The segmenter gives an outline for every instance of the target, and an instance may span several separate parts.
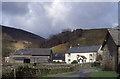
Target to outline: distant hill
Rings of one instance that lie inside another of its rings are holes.
[[[19,41],[23,40],[30,41],[33,43],[37,43],[38,45],[38,42],[44,41],[45,39],[39,36],[29,32],[19,29],[9,27],[3,26],[2,27],[2,33],[5,33],[12,37],[13,39]]]
[[[20,49],[31,48],[36,48],[37,47],[38,48],[40,44],[41,43],[45,41],[46,39],[43,38],[39,36],[29,32],[19,29],[9,27],[5,26],[2,26],[2,44],[3,42],[2,46],[3,44],[2,48],[3,52],[2,50],[3,54],[3,56],[5,56],[12,52],[13,52]]]
[[[102,44],[106,35],[107,31],[107,29],[89,29],[87,30],[83,30],[82,32],[82,36],[69,42],[62,44],[52,47],[53,53],[65,53],[66,51],[67,50],[68,50],[70,46],[74,47],[79,46],[86,46],[101,45]]]
[[[2,50],[3,56],[7,56],[10,53],[20,49],[31,48],[52,48],[54,54],[55,53],[65,53],[67,49],[71,46],[74,47],[78,46],[79,43],[79,46],[85,46],[98,45],[102,44],[103,41],[106,35],[107,29],[87,29],[89,30],[77,29],[72,31],[68,29],[61,32],[61,33],[54,35],[47,39],[41,37],[32,33],[19,29],[9,27],[5,26],[2,26],[2,44],[3,42]]]

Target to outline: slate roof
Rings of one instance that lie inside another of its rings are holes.
[[[65,57],[65,54],[63,53],[53,53],[53,55],[51,56],[56,57]]]
[[[50,55],[51,51],[51,49],[49,48],[31,48],[27,49],[22,49],[13,53],[15,55]]]
[[[120,28],[119,27],[114,28],[114,30],[112,29],[112,30],[110,29],[108,30],[114,41],[116,43],[116,45],[120,45]],[[119,31],[118,28],[119,28]],[[117,28],[117,29],[116,29]]]
[[[100,45],[96,46],[91,46],[79,47],[75,47],[69,48],[67,52],[65,53],[84,53],[95,52],[99,50],[100,46]]]

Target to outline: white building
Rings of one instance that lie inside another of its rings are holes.
[[[98,52],[100,52],[100,50],[101,46],[87,46],[83,47],[75,47],[69,48],[67,52],[65,54],[65,61],[68,65],[69,64],[75,60],[79,63],[83,63],[94,62],[96,61],[96,57]]]

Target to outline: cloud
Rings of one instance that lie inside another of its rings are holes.
[[[70,29],[83,28],[104,28],[116,26],[114,25],[117,24],[117,13],[118,15],[117,8],[117,3],[103,2],[57,2],[53,1],[55,2],[37,2],[39,3],[34,2],[26,3],[27,2],[19,3],[21,2],[12,3],[14,2],[3,3],[3,9],[2,24],[5,25],[11,26],[22,29],[26,30],[39,35],[43,37],[47,38],[52,34],[60,33],[63,29],[70,28]]]
[[[21,3],[23,2],[4,2],[2,5],[3,13],[9,14],[12,15],[21,15],[25,14],[29,11],[28,7],[28,3],[27,2]]]
[[[55,1],[50,5],[45,6],[45,9],[48,15],[48,17],[49,17],[54,20],[53,21],[52,25],[55,26],[56,23],[60,21],[64,22],[67,16],[70,11],[71,7],[70,7],[66,5],[64,4],[66,3],[61,2],[57,2]]]

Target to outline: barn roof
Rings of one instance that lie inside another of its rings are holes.
[[[15,55],[50,55],[51,51],[51,49],[49,48],[31,48],[27,49],[22,49],[13,53]]]
[[[63,53],[53,53],[53,57],[65,57],[65,54]]]
[[[108,30],[114,41],[116,45],[120,45],[120,28],[119,30],[117,26],[117,29],[110,29]]]
[[[95,52],[99,50],[100,46],[100,45],[96,46],[91,46],[79,47],[75,47],[69,48],[67,52],[65,53],[84,53]]]

